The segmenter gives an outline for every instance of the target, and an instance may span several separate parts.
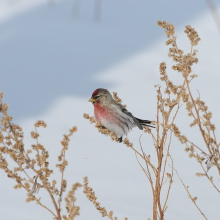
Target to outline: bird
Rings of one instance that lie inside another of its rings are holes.
[[[113,99],[112,95],[111,94],[107,89],[101,88],[97,88],[92,94],[91,98],[88,100],[93,104],[94,108],[94,115],[97,122],[101,123],[104,129],[105,128],[109,129],[110,131],[115,132],[118,138],[118,142],[122,142],[123,140],[123,136],[125,135],[135,127],[138,127],[142,131],[144,126],[153,127],[155,126],[151,126],[152,122],[152,121],[148,120],[144,120],[134,117],[132,113],[127,110],[122,104]]]

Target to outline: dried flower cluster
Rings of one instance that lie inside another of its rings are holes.
[[[109,211],[108,213],[105,207],[101,207],[101,204],[97,201],[97,197],[96,197],[95,193],[92,188],[87,185],[89,184],[88,177],[84,177],[84,181],[83,188],[84,186],[84,191],[83,191],[87,198],[93,203],[97,210],[101,213],[102,217],[107,217],[112,220],[118,220],[118,218],[117,217],[113,217],[113,211]],[[128,220],[127,216],[126,218],[125,216],[124,220]]]
[[[122,103],[122,99],[118,97],[117,92],[113,92],[113,96],[114,100],[120,103]],[[125,104],[122,106],[125,108],[127,108],[127,105]]]
[[[219,144],[216,139],[215,131],[216,127],[211,121],[212,115],[204,101],[201,100],[199,92],[197,98],[194,98],[192,94],[190,84],[193,79],[199,75],[192,73],[192,66],[198,63],[197,52],[198,52],[194,47],[198,45],[199,41],[201,40],[198,34],[195,29],[188,25],[185,29],[184,33],[185,32],[191,44],[190,52],[188,54],[184,54],[182,50],[178,48],[176,41],[176,37],[174,35],[175,32],[172,24],[165,22],[158,21],[158,25],[165,29],[166,36],[169,38],[165,44],[170,46],[168,56],[172,58],[175,64],[171,67],[176,71],[182,73],[183,79],[183,84],[180,86],[174,86],[172,82],[170,82],[166,73],[166,66],[163,62],[160,67],[161,80],[166,82],[167,87],[165,91],[166,94],[171,94],[179,96],[185,104],[186,110],[188,112],[188,116],[193,118],[191,123],[189,127],[198,126],[200,132],[200,136],[203,140],[206,147],[205,150],[193,143],[197,141],[190,141],[185,135],[181,135],[179,128],[173,123],[171,124],[171,128],[174,134],[178,139],[181,143],[186,145],[185,151],[189,153],[189,158],[195,158],[199,163],[204,173],[196,173],[197,176],[202,177],[204,176],[208,178],[210,182],[219,193],[220,191],[216,186],[213,181],[213,177],[209,176],[207,172],[212,166],[216,167],[220,174],[220,163]],[[163,116],[166,117],[167,111],[163,110]],[[197,207],[202,215],[206,220],[206,218],[199,208]],[[206,165],[207,170],[206,171],[203,164],[204,160]],[[173,102],[178,101],[179,105],[179,97]],[[191,198],[194,203],[195,203],[195,199]]]
[[[183,85],[180,87],[177,86],[174,90],[177,88],[177,94],[180,94],[182,99],[185,104],[187,112],[189,117],[192,117],[191,127],[198,126],[201,136],[203,139],[206,146],[207,152],[194,144],[192,145],[203,155],[196,154],[194,151],[190,150],[193,142],[188,140],[186,136],[180,134],[179,130],[176,125],[171,126],[176,137],[177,136],[181,143],[186,145],[186,151],[190,153],[188,156],[196,158],[199,163],[200,163],[204,160],[203,156],[204,154],[206,159],[207,170],[214,166],[217,168],[220,174],[219,151],[219,144],[217,141],[215,133],[216,126],[211,121],[212,116],[212,112],[208,111],[208,107],[205,102],[201,100],[200,95],[196,98],[193,97],[190,86],[190,82],[199,75],[195,74],[192,74],[192,65],[198,63],[197,52],[198,52],[194,47],[198,45],[199,41],[201,40],[198,34],[195,29],[188,25],[186,27],[185,32],[191,44],[191,48],[189,53],[185,55],[182,50],[178,49],[174,32],[172,25],[166,22],[159,21],[158,25],[165,29],[165,33],[167,34],[168,40],[166,44],[171,46],[169,49],[169,57],[171,57],[176,64],[172,65],[174,70],[182,73],[183,79]],[[172,85],[168,79],[165,70],[165,65],[163,62],[160,67],[161,71],[162,79],[160,80],[166,81],[166,84]],[[171,90],[166,89],[166,93],[170,94],[170,90],[175,94],[175,91]]]
[[[66,205],[66,209],[69,215],[70,216],[63,215],[63,219],[65,220],[69,220],[76,219],[74,218],[80,214],[79,210],[80,212],[80,208],[79,206],[75,206],[76,199],[75,197],[75,193],[78,188],[82,186],[81,184],[77,183],[76,183],[72,185],[72,188],[68,193],[65,199]]]
[[[27,202],[35,201],[37,204],[46,209],[53,215],[54,219],[61,220],[61,204],[63,193],[66,189],[67,185],[67,181],[63,179],[64,171],[68,163],[65,158],[65,153],[69,145],[70,137],[77,131],[77,127],[73,127],[67,136],[66,134],[61,142],[63,146],[61,153],[58,159],[60,163],[56,165],[59,169],[61,173],[61,185],[60,190],[56,187],[57,180],[48,181],[53,173],[53,170],[49,168],[49,153],[43,145],[39,141],[39,137],[38,128],[41,127],[46,128],[46,122],[39,120],[34,125],[34,131],[31,131],[31,137],[35,140],[35,144],[31,145],[32,149],[25,149],[23,140],[24,136],[22,128],[18,125],[12,123],[12,117],[8,115],[8,105],[3,102],[3,93],[0,93],[0,113],[1,117],[0,134],[0,168],[4,170],[8,177],[14,179],[16,182],[15,189],[24,188],[27,192]],[[74,191],[81,185],[77,183],[68,194],[66,199],[66,207],[69,215],[62,218],[64,219],[73,220],[79,213],[79,207],[75,206],[75,202]],[[41,199],[36,196],[40,189],[48,193],[54,206],[54,211],[41,203]],[[16,163],[16,166],[11,165]],[[58,203],[56,201],[58,196]]]
[[[133,145],[134,144],[130,142],[128,138],[125,138],[123,141],[124,144],[128,147],[132,147]]]
[[[101,207],[99,202],[97,202],[97,197],[96,197],[94,192],[92,188],[88,186],[88,177],[84,177],[84,181],[83,188],[84,186],[84,191],[83,191],[88,199],[93,203],[97,210],[101,213],[102,217],[108,216],[108,214],[105,208],[106,207]]]

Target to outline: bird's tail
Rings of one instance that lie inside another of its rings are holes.
[[[154,125],[154,122],[153,121],[138,119],[140,118],[136,118],[136,119],[140,124],[142,126],[146,126],[154,128],[156,127],[151,125]]]

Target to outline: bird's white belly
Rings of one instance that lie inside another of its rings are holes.
[[[121,127],[116,124],[115,124],[112,122],[103,118],[101,118],[100,121],[101,124],[108,129],[113,132],[115,132],[118,137],[123,137],[121,136],[125,135],[125,133]]]

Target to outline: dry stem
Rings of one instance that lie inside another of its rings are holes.
[[[203,217],[207,220],[208,220],[208,219],[198,206],[196,202],[197,198],[198,197],[195,197],[193,198],[189,191],[187,186],[186,186],[181,178],[178,173],[176,169],[172,168],[173,169],[174,169],[179,179],[187,192],[189,197],[199,211]]]

